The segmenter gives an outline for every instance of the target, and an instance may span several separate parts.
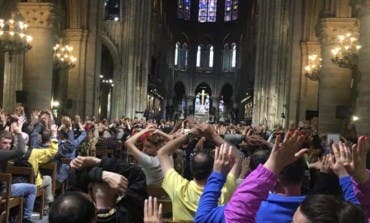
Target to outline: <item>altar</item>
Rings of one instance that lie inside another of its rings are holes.
[[[194,103],[194,118],[197,123],[205,123],[209,121],[210,102],[210,98],[209,94],[205,93],[205,90],[202,90],[201,92],[196,95]]]

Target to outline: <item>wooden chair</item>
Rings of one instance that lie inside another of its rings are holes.
[[[25,176],[28,178],[27,181],[32,184],[35,184],[35,175],[32,167],[20,167],[16,166],[8,165],[6,172],[11,174],[14,176]],[[44,208],[45,202],[44,204],[45,196],[45,191],[42,187],[38,187],[37,190],[36,194],[36,198],[40,198],[40,204],[37,211],[39,212],[39,218],[41,219],[43,218]]]
[[[63,194],[64,193],[67,186],[67,183],[65,182],[61,183],[57,183],[56,181],[57,169],[57,165],[56,163],[55,170],[55,190],[53,187],[54,192],[54,196],[56,196],[56,194],[57,190],[60,194]],[[65,158],[60,158],[62,164],[64,164],[69,165],[72,160],[73,159]]]
[[[56,187],[57,169],[57,163],[54,161],[48,163],[40,165],[39,168],[41,172],[43,175],[47,175],[51,176],[52,182],[52,190],[54,198],[56,195]]]
[[[171,222],[172,220],[172,204],[171,200],[168,195],[161,187],[149,185],[147,188],[148,195],[153,197],[157,197],[158,203],[161,203],[162,205],[162,211],[163,221],[166,222]]]
[[[2,197],[0,204],[1,206],[0,210],[1,216],[0,214],[1,223],[7,223],[9,219],[10,214],[10,210],[17,207],[19,209],[18,211],[17,218],[20,222],[21,221],[23,217],[23,197],[13,197],[12,198],[11,193],[12,175],[8,173],[0,173],[0,182],[5,185],[5,191],[2,191],[1,197]]]

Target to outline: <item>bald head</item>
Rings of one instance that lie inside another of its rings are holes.
[[[89,200],[88,196],[83,194],[79,192],[70,192],[62,195],[54,202],[50,210],[49,215],[49,222],[52,223],[96,223],[95,214],[95,207],[93,203]]]

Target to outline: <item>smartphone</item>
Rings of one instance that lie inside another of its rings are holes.
[[[328,133],[327,136],[327,145],[330,145],[332,143],[336,144],[340,142],[340,134],[338,133]]]

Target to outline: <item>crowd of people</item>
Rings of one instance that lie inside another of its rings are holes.
[[[290,124],[288,129],[278,128],[269,130],[262,126],[250,126],[238,124],[212,123],[196,123],[190,116],[187,120],[157,122],[149,120],[123,118],[115,120],[97,120],[93,117],[85,117],[83,121],[78,114],[74,117],[64,116],[57,120],[49,110],[35,111],[27,119],[23,107],[18,107],[12,114],[0,113],[0,173],[6,173],[8,165],[32,167],[35,175],[35,182],[31,183],[21,178],[14,178],[11,189],[11,195],[24,197],[23,222],[30,222],[38,188],[45,189],[45,210],[51,223],[82,223],[101,222],[160,223],[168,220],[163,218],[163,205],[154,197],[148,195],[148,187],[162,188],[168,196],[172,204],[171,222],[196,222],[203,223],[232,222],[284,223],[288,222],[311,223],[359,223],[370,222],[370,178],[367,137],[354,134],[343,136],[337,141],[328,140],[327,135],[318,133],[316,118],[309,123]],[[66,185],[66,191],[55,196],[52,189],[52,177],[40,172],[40,166],[49,162],[57,162],[57,184]],[[102,147],[112,149],[112,155],[101,157],[96,156]],[[16,221],[11,215],[9,221]]]

